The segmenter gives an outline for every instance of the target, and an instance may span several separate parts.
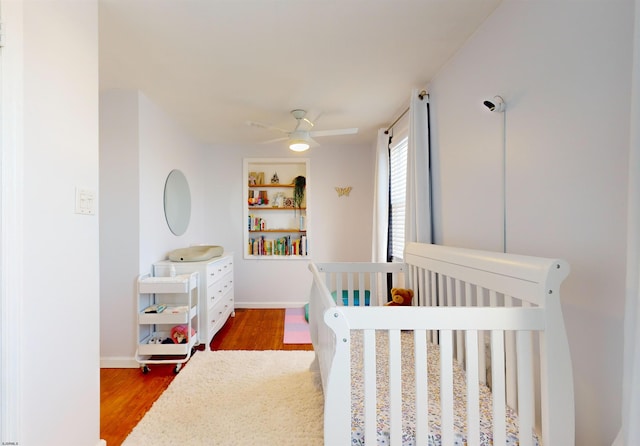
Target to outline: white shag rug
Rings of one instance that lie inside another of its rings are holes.
[[[314,357],[313,351],[200,351],[195,354],[183,368],[124,442],[123,446],[165,446],[185,445],[230,446],[259,445],[270,446],[303,445],[308,446],[323,445],[323,403],[322,392],[317,385],[317,378],[309,369]]]

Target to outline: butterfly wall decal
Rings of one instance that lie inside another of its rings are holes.
[[[345,196],[347,196],[348,197],[350,192],[352,189],[351,185],[346,187],[335,187],[336,192],[337,190],[338,196],[338,197]]]

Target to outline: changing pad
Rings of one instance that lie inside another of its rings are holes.
[[[223,246],[207,245],[197,245],[192,247],[176,249],[170,252],[168,256],[170,261],[179,262],[191,262],[208,260],[212,258],[221,256],[224,252]]]

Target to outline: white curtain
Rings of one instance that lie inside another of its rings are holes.
[[[624,334],[624,344],[622,406],[622,428],[614,442],[614,446],[633,446],[640,445],[640,391],[640,42],[640,2],[636,1],[635,21],[634,56],[631,103],[631,125],[629,163],[628,208],[627,255],[627,271]]]
[[[372,262],[387,262],[388,238],[389,176],[389,153],[388,149],[389,141],[389,136],[386,132],[386,129],[379,129],[378,132],[374,178],[375,183],[373,211],[373,225]]]
[[[427,108],[428,96],[414,88],[411,93],[409,112],[409,128],[407,162],[407,179],[405,225],[405,243],[414,241],[426,243],[432,243],[431,234],[431,202],[429,159],[429,143],[428,112]]]

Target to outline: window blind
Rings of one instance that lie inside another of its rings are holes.
[[[393,144],[390,148],[390,241],[391,261],[402,261],[405,242],[405,227],[406,191],[407,157],[408,138],[404,136],[397,144]]]

